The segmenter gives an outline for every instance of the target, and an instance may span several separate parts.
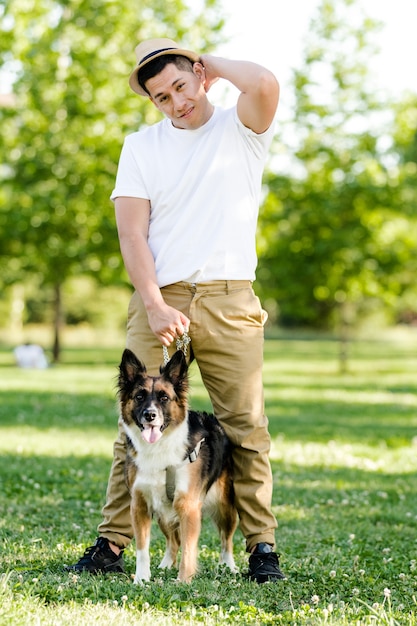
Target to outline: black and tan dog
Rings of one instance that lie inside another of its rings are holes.
[[[234,533],[237,523],[232,477],[231,445],[218,421],[213,415],[188,409],[188,369],[183,352],[177,351],[166,365],[160,369],[160,376],[148,376],[145,367],[130,350],[125,349],[119,369],[119,392],[120,406],[128,443],[126,474],[132,497],[131,511],[137,551],[135,583],[150,580],[150,563],[149,548],[152,515],[156,518],[166,538],[166,552],[159,567],[168,568],[176,564],[178,550],[181,545],[181,556],[178,577],[180,581],[190,582],[197,571],[198,543],[203,513],[211,516],[219,531],[221,539],[221,562],[226,564],[232,571],[236,571],[232,550]]]

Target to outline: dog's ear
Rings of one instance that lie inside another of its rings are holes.
[[[135,355],[131,350],[125,349],[123,353],[121,362],[119,366],[119,389],[125,389],[130,386],[131,383],[140,376],[146,376],[146,367]]]
[[[188,376],[187,378],[188,367],[184,353],[180,350],[177,350],[165,366],[161,370],[161,374],[167,379],[176,387],[181,386],[182,390],[187,387]]]

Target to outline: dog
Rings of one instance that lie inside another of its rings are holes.
[[[152,517],[155,517],[166,539],[166,550],[159,568],[170,568],[176,565],[178,552],[182,548],[177,580],[190,583],[197,571],[198,543],[203,512],[211,517],[218,529],[221,540],[221,560],[233,573],[237,571],[233,555],[233,536],[237,526],[237,512],[234,504],[233,471],[230,442],[220,424],[213,414],[190,410],[188,406],[188,368],[183,351],[177,350],[167,364],[160,367],[160,376],[148,376],[145,365],[130,350],[125,349],[119,366],[118,391],[121,415],[127,438],[126,478],[131,494],[131,514],[136,544],[136,568],[134,583],[140,584],[151,579],[149,549]]]

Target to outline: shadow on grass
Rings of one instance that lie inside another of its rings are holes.
[[[327,442],[331,440],[372,445],[383,444],[394,448],[409,445],[417,438],[417,416],[415,407],[400,405],[393,403],[375,406],[366,402],[355,401],[350,404],[345,401],[329,400],[322,401],[300,400],[274,400],[266,404],[269,421],[269,428],[272,438],[283,436],[286,441],[315,442]]]
[[[52,392],[18,391],[3,391],[0,409],[0,427],[20,427],[29,426],[41,429],[59,428],[63,430],[85,427],[97,427],[114,430],[117,419],[117,406],[116,393],[113,398],[107,397],[102,393],[96,395],[94,394],[67,393],[61,390],[56,393]]]
[[[332,399],[318,400],[304,399],[273,399],[267,401],[267,410],[269,421],[269,427],[272,438],[284,436],[286,441],[315,442],[325,442],[332,440],[366,443],[370,445],[384,444],[393,448],[410,444],[417,436],[417,415],[415,406],[392,402],[374,405],[354,397],[351,401]],[[117,419],[117,406],[116,393],[113,398],[102,394],[87,394],[63,392],[3,391],[0,409],[0,423],[2,427],[18,427],[23,437],[25,427],[31,427],[41,431],[55,429],[64,431],[78,429],[100,432],[114,436]],[[204,410],[211,410],[208,401],[197,396],[191,401],[194,408]]]

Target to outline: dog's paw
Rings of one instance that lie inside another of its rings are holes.
[[[220,564],[223,564],[228,567],[229,570],[233,573],[238,573],[239,569],[236,565],[232,554],[228,552],[223,552],[220,559]]]
[[[135,574],[133,581],[134,584],[137,585],[144,585],[145,582],[149,582],[150,578],[151,577],[142,578],[144,577],[139,577],[136,575]]]
[[[175,565],[175,561],[169,553],[165,553],[165,554],[162,560],[159,565],[160,570],[161,569],[170,569]]]
[[[150,582],[151,574],[149,569],[137,569],[133,581],[135,585],[142,585],[146,582]]]

